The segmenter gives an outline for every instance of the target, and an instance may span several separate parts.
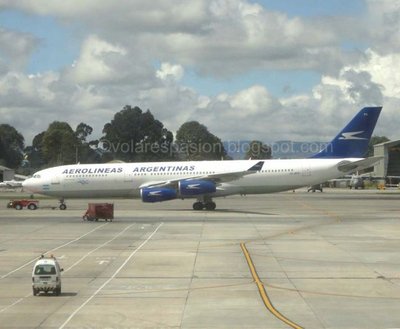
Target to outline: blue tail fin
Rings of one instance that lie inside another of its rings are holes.
[[[373,131],[381,111],[382,107],[365,107],[358,113],[336,137],[321,151],[310,158],[361,158],[365,156],[368,150],[368,145]]]

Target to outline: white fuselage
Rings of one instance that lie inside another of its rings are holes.
[[[88,164],[68,165],[50,168],[38,172],[31,178],[27,179],[24,183],[24,187],[32,192],[62,198],[78,197],[83,198],[108,197],[140,197],[140,189],[145,186],[172,181],[197,178],[201,179],[206,176],[245,171],[261,160],[237,160],[235,161],[204,161],[180,162],[128,163]],[[214,197],[237,194],[254,194],[278,192],[315,184],[334,178],[341,177],[344,173],[337,168],[339,163],[356,161],[361,159],[350,158],[346,159],[303,159],[281,160],[264,160],[262,170],[227,181],[217,182],[217,190],[209,196]]]

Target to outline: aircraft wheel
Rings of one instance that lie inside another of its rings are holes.
[[[204,206],[202,202],[197,202],[193,203],[193,209],[196,210],[201,210],[205,207]]]
[[[66,210],[67,207],[66,204],[62,203],[61,205],[60,203],[59,209],[62,210]]]
[[[212,201],[211,202],[207,202],[205,205],[205,209],[208,210],[215,210],[216,208],[216,203]]]

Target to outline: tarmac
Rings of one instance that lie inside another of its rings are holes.
[[[67,200],[67,210],[50,209],[59,201],[46,199],[40,201],[41,208],[33,210],[6,209],[7,197],[14,198],[11,192],[2,193],[0,201],[0,328],[261,328],[355,328],[359,329],[400,328],[400,193],[396,191],[357,191],[326,189],[322,192],[308,193],[304,190],[269,195],[235,196],[215,200],[218,208],[214,211],[193,211],[191,200],[177,200],[154,204],[145,204],[138,200],[123,199],[105,200]],[[31,275],[33,264],[41,254],[56,256],[64,270],[62,274],[62,292],[60,296],[46,295],[32,296]],[[113,222],[90,222],[81,220],[89,201],[114,203],[115,217]]]

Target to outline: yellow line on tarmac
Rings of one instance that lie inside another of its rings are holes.
[[[304,329],[300,326],[288,319],[279,312],[272,304],[265,289],[265,288],[258,275],[249,253],[244,243],[241,243],[240,245],[243,252],[247,261],[250,271],[257,286],[261,297],[265,305],[270,312],[276,317],[280,320],[293,328],[298,329]]]

